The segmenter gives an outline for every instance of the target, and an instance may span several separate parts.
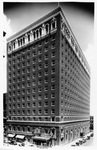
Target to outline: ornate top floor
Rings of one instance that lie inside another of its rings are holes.
[[[38,20],[32,24],[28,26],[22,30],[13,35],[7,39],[7,45],[8,55],[12,53],[13,51],[17,51],[18,50],[24,46],[26,46],[30,43],[34,43],[33,42],[45,37],[47,35],[50,33],[56,32],[57,30],[57,21],[56,17],[59,13],[60,14],[62,18],[61,23],[61,31],[63,35],[64,36],[65,36],[68,41],[76,54],[78,58],[88,74],[89,76],[90,74],[90,68],[88,63],[78,43],[68,23],[61,8],[59,7],[57,8],[43,17]],[[50,20],[50,24],[46,21]]]

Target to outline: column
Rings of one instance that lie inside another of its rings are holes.
[[[25,44],[29,43],[28,42],[28,36],[29,35],[25,34]]]
[[[30,38],[32,42],[34,39],[32,30],[30,33]]]
[[[18,40],[16,38],[15,44],[17,50],[18,47]]]
[[[46,33],[45,29],[45,25],[43,23],[42,28],[42,35],[43,37]]]

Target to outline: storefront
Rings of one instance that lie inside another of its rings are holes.
[[[16,134],[11,134],[11,133],[7,135],[8,141],[12,141],[14,139],[15,135]]]
[[[17,142],[24,142],[25,140],[25,136],[23,135],[16,135],[15,138]]]
[[[34,136],[33,139],[33,143],[37,145],[46,146],[50,146],[51,144],[51,136]]]

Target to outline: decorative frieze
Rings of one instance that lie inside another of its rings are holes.
[[[86,65],[86,61],[82,52],[81,51],[81,50],[75,39],[70,30],[69,27],[68,28],[64,20],[62,20],[61,25],[61,31],[63,35],[64,36],[65,36],[72,48],[79,59],[81,63],[89,75],[89,69],[87,63]]]
[[[43,37],[51,32],[52,32],[56,30],[57,29],[56,20],[54,17],[51,21],[51,27],[50,29],[49,24],[48,23],[44,24],[44,23],[38,28],[35,30],[31,30],[21,37],[17,38],[16,40],[12,41],[9,43],[8,44],[8,53],[9,55],[12,51],[16,50],[21,47],[29,43],[41,38],[42,37]],[[51,31],[50,30],[51,28]]]

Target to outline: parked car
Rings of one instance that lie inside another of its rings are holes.
[[[83,143],[87,142],[86,141],[86,138],[83,138]]]
[[[93,137],[94,134],[92,132],[90,136]]]
[[[70,145],[73,146],[77,146],[74,144]]]
[[[81,144],[78,142],[76,142],[76,145],[79,146]]]
[[[90,136],[87,136],[87,140],[91,139],[90,138]]]

